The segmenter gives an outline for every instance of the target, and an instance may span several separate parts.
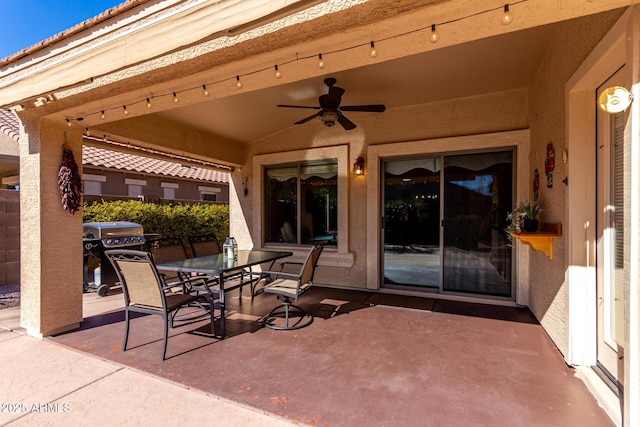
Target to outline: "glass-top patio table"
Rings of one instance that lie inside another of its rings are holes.
[[[187,273],[205,274],[212,276],[218,276],[220,289],[219,301],[221,313],[221,336],[223,339],[226,335],[225,322],[225,292],[246,284],[242,282],[230,288],[225,289],[224,282],[224,276],[239,272],[248,267],[270,262],[273,264],[276,260],[291,256],[293,252],[279,251],[247,250],[238,250],[238,254],[236,260],[226,260],[222,253],[213,255],[192,258],[160,264],[157,264],[157,269],[163,271],[173,271]]]

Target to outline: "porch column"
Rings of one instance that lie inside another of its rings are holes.
[[[40,337],[75,328],[82,319],[82,214],[80,210],[73,215],[63,209],[57,181],[66,131],[67,145],[73,152],[80,171],[82,167],[82,134],[80,129],[69,128],[64,124],[42,119],[21,117],[23,124],[20,133],[20,168],[21,248],[21,325],[29,335]]]

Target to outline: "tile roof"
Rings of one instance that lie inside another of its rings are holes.
[[[229,183],[229,174],[222,171],[197,167],[116,151],[91,146],[83,145],[82,162],[84,166],[102,167],[104,168],[176,177],[179,178],[222,183]],[[13,112],[0,109],[0,131],[8,136],[18,143],[19,139],[19,119]]]
[[[19,125],[20,123],[18,117],[13,112],[8,110],[0,109],[0,131],[11,138],[18,143],[19,139]]]
[[[91,146],[83,145],[82,163],[86,166],[101,167],[112,169],[154,174],[206,181],[225,183],[229,183],[229,173],[221,171],[197,167],[141,156]]]

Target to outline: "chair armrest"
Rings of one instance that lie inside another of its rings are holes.
[[[291,278],[298,279],[300,276],[300,274],[289,273],[280,271],[263,271],[262,270],[261,275],[268,276],[272,276],[276,278],[280,276],[285,276]]]

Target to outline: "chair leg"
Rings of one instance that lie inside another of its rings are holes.
[[[216,332],[214,311],[214,305],[213,300],[210,304],[210,308],[211,326],[211,332],[213,337],[217,336],[216,335]]]
[[[165,315],[164,318],[164,336],[163,349],[162,360],[164,361],[166,358],[166,354],[168,338],[168,333],[170,318]]]
[[[125,325],[126,323],[125,332],[125,336],[123,346],[123,352],[126,351],[128,340],[128,339],[130,324],[129,310],[125,308]]]

